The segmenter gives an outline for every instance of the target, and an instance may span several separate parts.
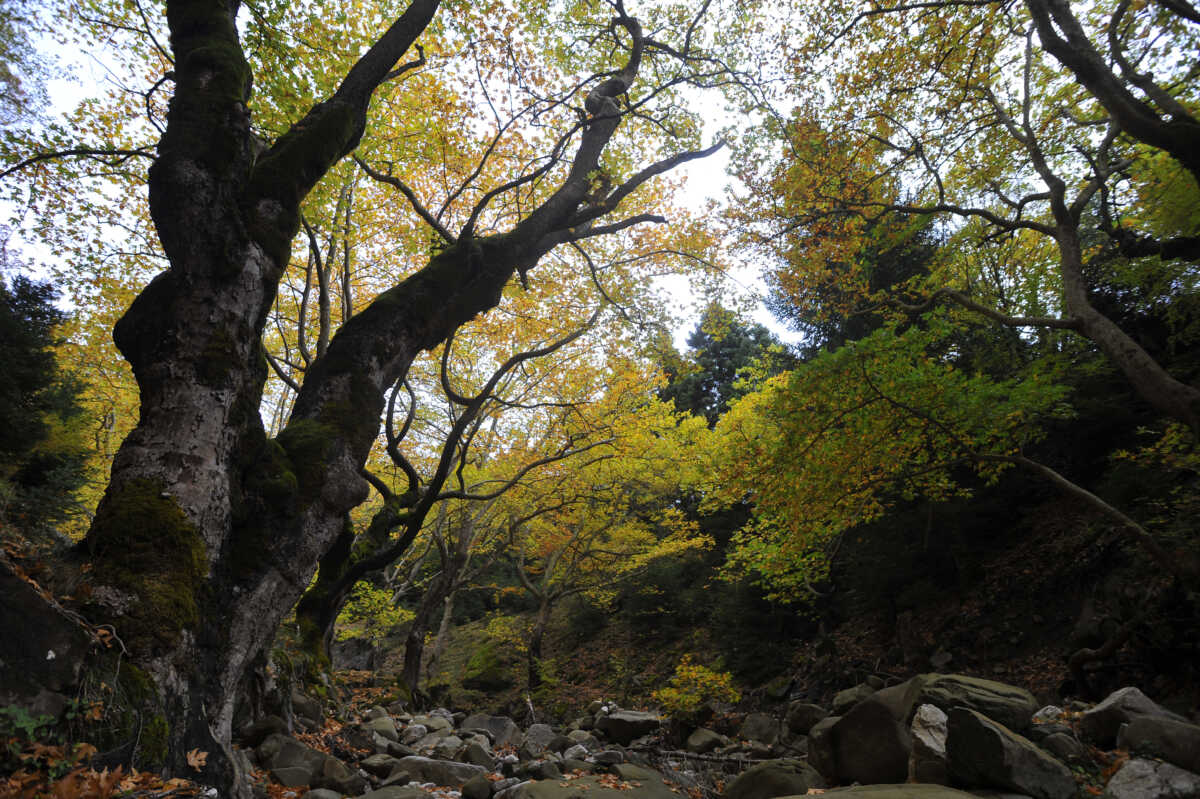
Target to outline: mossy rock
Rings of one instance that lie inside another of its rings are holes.
[[[464,667],[462,683],[465,688],[484,691],[500,691],[513,687],[515,683],[512,660],[502,656],[496,644],[492,642],[487,642],[474,652]]]

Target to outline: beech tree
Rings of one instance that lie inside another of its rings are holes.
[[[77,558],[89,569],[88,619],[113,625],[129,657],[121,667],[153,688],[159,699],[147,717],[168,772],[195,776],[186,754],[194,748],[208,753],[200,778],[231,796],[248,795],[229,745],[239,683],[344,527],[347,512],[367,497],[362,467],[377,437],[387,390],[403,379],[416,355],[441,343],[459,326],[498,303],[511,278],[526,282],[541,258],[556,248],[665,219],[652,214],[621,215],[633,192],[673,167],[716,149],[693,149],[694,133],[669,136],[670,85],[711,80],[719,67],[699,53],[701,12],[681,16],[677,41],[652,39],[620,0],[612,1],[594,32],[592,63],[612,62],[544,100],[539,119],[559,127],[538,137],[543,153],[519,164],[507,179],[485,187],[467,179],[470,210],[453,231],[413,200],[409,207],[438,233],[427,263],[350,315],[309,364],[279,434],[269,438],[259,412],[269,368],[262,337],[301,224],[301,204],[317,183],[360,144],[378,88],[422,61],[402,62],[438,13],[438,0],[415,0],[358,56],[333,89],[265,142],[250,113],[253,76],[239,36],[238,0],[168,0],[164,7],[170,42],[154,42],[172,69],[155,87],[172,87],[155,149],[79,146],[35,154],[9,167],[9,176],[53,157],[85,157],[113,164],[148,157],[148,211],[167,267],[143,288],[114,327],[114,340],[133,370],[140,396],[139,420],[116,454],[109,483]],[[615,174],[607,170],[610,141],[627,118],[665,133],[677,150]],[[594,7],[571,12],[594,25],[599,18]],[[504,213],[489,214],[503,200]]]
[[[1178,61],[1177,53],[1194,51],[1200,28],[1189,4],[1109,2],[1084,10],[1062,0],[1031,0],[1025,3],[892,3],[826,7],[809,19],[793,43],[794,107],[789,119],[776,118],[769,146],[783,148],[783,159],[746,161],[745,177],[757,192],[743,219],[772,254],[781,256],[777,284],[799,297],[817,292],[835,263],[853,262],[870,246],[869,230],[888,214],[939,220],[947,245],[929,273],[894,288],[890,299],[859,293],[862,308],[898,302],[905,291],[925,298],[905,305],[914,314],[950,301],[1008,328],[1069,331],[1092,341],[1156,411],[1200,431],[1200,389],[1168,371],[1092,300],[1096,275],[1111,274],[1116,259],[1137,258],[1167,286],[1192,285],[1200,191],[1195,170],[1196,137],[1194,64]],[[846,285],[866,284],[859,264],[842,276]]]

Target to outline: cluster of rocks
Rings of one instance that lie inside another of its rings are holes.
[[[926,674],[894,686],[866,683],[838,694],[831,708],[794,701],[780,717],[750,713],[734,739],[702,727],[687,737],[688,754],[669,754],[661,761],[675,777],[689,765],[670,758],[753,763],[725,787],[721,799],[768,799],[820,792],[861,794],[879,799],[946,799],[976,796],[1041,799],[1065,799],[1085,795],[1079,778],[1097,750],[1118,747],[1131,753],[1109,781],[1103,795],[1109,799],[1200,798],[1200,727],[1154,703],[1135,688],[1124,688],[1093,707],[1040,707],[1028,691],[997,682],[958,675]],[[661,719],[656,715],[597,705],[590,714],[560,729],[536,723],[523,730],[509,717],[436,711],[414,716],[397,707],[375,709],[325,739],[336,756],[311,748],[285,733],[282,721],[271,716],[242,732],[242,753],[280,784],[309,787],[305,799],[439,799],[670,799],[682,792],[642,754],[659,742]]]
[[[324,740],[334,755],[311,747],[287,733],[284,720],[272,715],[244,729],[238,738],[245,767],[261,769],[282,786],[307,786],[306,799],[331,799],[346,796],[374,799],[428,799],[432,796],[489,799],[560,799],[560,782],[574,791],[582,788],[599,799],[614,799],[636,785],[644,795],[637,799],[667,799],[674,796],[664,783],[662,775],[645,767],[645,760],[626,747],[658,732],[662,721],[658,715],[598,705],[592,714],[559,731],[546,724],[534,724],[522,730],[510,717],[455,713],[440,708],[421,715],[406,714],[401,707],[373,708],[358,722],[345,725]],[[310,709],[297,702],[298,717],[312,722]]]
[[[790,762],[783,772],[812,782],[813,773],[833,784],[860,784],[852,791],[878,797],[999,795],[1037,799],[1064,799],[1083,795],[1075,772],[1091,762],[1092,747],[1105,750],[1118,747],[1131,753],[1105,787],[1103,796],[1112,799],[1200,798],[1200,727],[1154,703],[1136,688],[1124,688],[1093,707],[1065,710],[1054,706],[1040,707],[1028,691],[1001,683],[958,675],[926,674],[894,686],[863,684],[837,694],[832,711],[802,702],[790,704],[785,721],[787,735],[804,735],[802,768]],[[758,770],[782,771],[772,763],[749,770],[725,792],[728,799],[744,778]],[[887,793],[883,786],[905,784]],[[932,786],[951,786],[969,793]],[[752,799],[740,793],[731,799]]]

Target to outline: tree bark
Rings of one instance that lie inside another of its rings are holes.
[[[432,680],[436,667],[445,651],[449,638],[449,633],[452,620],[455,600],[457,593],[457,586],[443,598],[442,617],[429,656],[426,660],[424,669],[426,682]]]
[[[386,390],[405,374],[417,353],[435,346],[457,327],[499,303],[503,288],[515,273],[525,274],[551,248],[581,235],[643,181],[703,152],[682,155],[647,168],[598,204],[592,201],[590,178],[621,117],[615,100],[633,83],[644,44],[636,20],[619,19],[635,43],[628,64],[586,96],[590,117],[578,127],[579,143],[559,187],[508,232],[476,237],[472,222],[424,267],[345,322],[308,368],[288,422],[274,439],[268,439],[258,412],[268,367],[260,338],[300,224],[299,203],[328,169],[358,146],[372,94],[433,18],[439,0],[415,0],[348,72],[338,89],[264,151],[251,129],[247,102],[251,78],[235,25],[238,0],[168,0],[166,10],[175,60],[175,90],[148,182],[151,214],[170,266],[142,291],[114,329],[115,342],[132,367],[141,394],[140,420],[115,457],[111,479],[82,548],[93,564],[90,618],[113,625],[129,652],[128,667],[145,676],[161,696],[162,764],[168,773],[196,778],[237,799],[249,794],[230,749],[234,704],[243,675],[306,587],[320,561],[343,533],[347,513],[367,496],[361,469],[377,434]],[[192,748],[209,753],[199,774],[186,761]]]

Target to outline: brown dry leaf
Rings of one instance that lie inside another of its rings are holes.
[[[205,766],[208,753],[205,751],[200,751],[197,747],[187,752],[186,758],[188,765],[198,772]]]

